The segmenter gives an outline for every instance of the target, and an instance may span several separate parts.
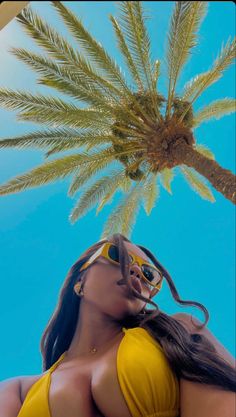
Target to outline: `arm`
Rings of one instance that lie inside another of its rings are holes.
[[[209,341],[212,342],[222,359],[223,359],[227,362],[232,366],[235,367],[235,359],[224,347],[219,341],[206,327],[200,330],[198,329],[192,324],[191,319],[191,315],[184,313],[177,313],[172,316],[173,317],[179,320],[186,328],[191,333],[196,333],[201,334],[208,338]],[[198,319],[194,317],[193,320],[197,325],[201,324],[201,323]]]
[[[0,382],[0,416],[3,417],[17,417],[18,414],[22,405],[21,401],[20,392],[21,385],[20,382],[20,378],[16,377],[17,378],[11,378],[4,381]]]
[[[180,403],[181,417],[235,417],[236,413],[236,396],[234,392],[224,390],[212,385],[196,383],[196,382],[186,380],[181,378],[180,381]],[[191,315],[183,313],[178,313],[172,316],[179,320],[186,328],[191,333],[195,333],[202,334],[210,340],[214,345],[217,351],[222,358],[235,368],[235,359],[224,347],[206,327],[200,330],[196,329],[191,320]],[[194,317],[193,320],[196,324],[201,324],[199,320]]]
[[[221,389],[211,385],[197,383],[183,379],[180,379],[180,407],[181,417],[235,417],[236,413],[236,396],[234,392],[221,390]]]

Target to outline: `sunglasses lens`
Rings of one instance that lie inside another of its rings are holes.
[[[119,252],[117,247],[113,245],[111,245],[108,250],[108,255],[110,259],[116,262],[119,262]],[[129,260],[131,263],[133,259],[131,255],[129,253]]]
[[[142,271],[146,279],[154,286],[156,286],[161,280],[161,274],[155,269],[148,265],[142,265]]]
[[[158,283],[159,284],[162,278],[161,274],[154,268],[152,266],[143,264],[141,267],[143,274],[150,284],[155,287]],[[114,245],[110,245],[108,251],[108,255],[111,260],[115,262],[119,263],[119,253],[118,248]],[[133,260],[133,258],[131,254],[130,253],[129,256],[129,260],[131,264]]]
[[[108,255],[110,259],[116,262],[119,262],[119,255],[118,248],[116,246],[112,245],[111,245],[108,250]]]

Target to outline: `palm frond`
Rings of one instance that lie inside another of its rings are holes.
[[[145,15],[140,1],[122,1],[117,3],[120,11],[118,23],[119,22],[120,37],[121,35],[126,46],[124,51],[121,51],[125,58],[129,68],[135,75],[139,89],[140,92],[148,91],[152,104],[150,110],[150,115],[154,118],[159,120],[160,119],[158,95],[156,91],[157,71],[156,63],[152,64],[150,56],[150,39],[145,24],[148,17]],[[127,61],[127,57],[131,63],[132,67]],[[145,117],[149,116],[145,112]]]
[[[30,111],[19,113],[21,114],[17,116],[17,120],[22,121],[28,121],[40,124],[44,124],[50,126],[56,127],[60,127],[67,126],[73,128],[93,128],[95,123],[97,124],[99,128],[107,128],[109,125],[109,123],[101,118],[99,119],[99,112],[94,110],[88,111],[89,110],[76,109],[72,111],[68,114],[68,112],[59,111],[53,110],[49,115],[45,109],[37,109]]]
[[[78,75],[78,71],[76,72],[73,71],[65,65],[61,66],[49,59],[31,52],[18,48],[13,48],[10,52],[26,64],[41,74],[41,78],[38,79],[37,83],[53,88],[76,99],[94,106],[99,109],[109,110],[111,108],[111,104],[116,102],[110,98],[110,94],[105,93],[93,82],[86,81],[86,78]]]
[[[142,182],[141,182],[134,185],[126,195],[126,196],[121,199],[121,202],[110,215],[107,220],[104,227],[102,234],[102,239],[112,234],[118,232],[123,234],[128,237],[132,231],[132,227],[134,223],[140,208],[139,202],[142,197],[141,189],[142,191]]]
[[[131,152],[133,151],[114,152],[113,146],[109,148],[101,150],[103,151],[94,152],[90,154],[82,152],[80,154],[65,156],[59,159],[47,162],[32,170],[22,175],[16,177],[4,184],[0,186],[0,195],[11,194],[26,189],[45,184],[53,181],[60,178],[63,178],[77,170],[81,166],[88,163],[102,159],[111,160],[117,156]]]
[[[120,189],[125,193],[129,191],[131,187],[132,183],[131,179],[130,178],[130,177],[125,176],[123,180],[120,185]]]
[[[8,109],[20,109],[24,110],[17,115],[18,120],[30,121],[57,126],[68,126],[74,128],[78,127],[83,128],[89,128],[94,126],[94,123],[97,123],[98,127],[106,127],[110,125],[107,120],[108,114],[103,111],[95,110],[91,108],[85,109],[81,109],[71,103],[68,103],[59,98],[49,96],[45,96],[41,94],[33,95],[29,93],[16,91],[12,91],[9,89],[0,89],[0,96],[1,104]]]
[[[175,8],[172,16],[170,29],[168,37],[167,58],[169,83],[167,105],[167,117],[169,116],[173,98],[175,94],[175,89],[180,73],[188,59],[192,48],[196,46],[198,41],[196,34],[206,13],[207,7],[207,2],[201,1],[177,1],[175,4]]]
[[[127,66],[130,72],[133,77],[134,81],[136,81],[139,90],[143,90],[144,88],[143,84],[130,52],[120,27],[117,20],[111,15],[109,17],[111,21],[117,38],[118,46],[125,60]]]
[[[118,66],[114,60],[110,57],[100,43],[97,42],[86,29],[83,25],[80,19],[79,19],[68,9],[60,1],[51,2],[58,12],[61,17],[72,34],[79,43],[82,49],[84,49],[92,61],[104,71],[105,71],[105,75],[108,79],[120,92],[120,94],[126,95],[127,97],[134,98],[132,91],[128,87],[124,78]],[[138,109],[145,115],[145,117],[151,121],[150,117],[139,104],[137,100],[135,104]],[[131,112],[127,103],[126,110]]]
[[[51,58],[58,61],[58,63],[63,65],[76,74],[80,79],[84,78],[91,83],[98,86],[106,92],[110,92],[110,95],[116,97],[121,95],[120,89],[118,88],[107,80],[92,67],[88,60],[81,56],[63,37],[44,21],[28,6],[27,8],[23,9],[16,19],[22,24],[25,30],[36,42],[40,46],[45,49]]]
[[[59,14],[70,31],[75,38],[90,57],[96,65],[98,65],[106,74],[106,76],[110,82],[112,82],[117,88],[121,88],[123,90],[127,90],[128,88],[121,72],[118,66],[114,60],[109,56],[105,50],[91,35],[86,29],[83,25],[80,19],[67,8],[59,1],[52,2],[54,7]]]
[[[157,82],[159,78],[160,74],[160,61],[158,60],[157,59],[154,63],[153,78],[154,88],[157,89]]]
[[[84,159],[87,155],[79,154],[81,155],[73,155],[67,156],[61,159],[54,160],[46,163],[24,174],[20,175],[16,177],[4,184],[0,186],[0,195],[12,194],[26,189],[31,188],[53,182],[53,181],[64,178],[78,168],[78,164],[84,163]]]
[[[173,169],[165,168],[160,172],[159,176],[162,184],[165,189],[171,194],[172,194],[171,187],[171,183],[173,179],[175,174]]]
[[[128,192],[132,184],[132,182],[129,177],[127,177],[124,173],[123,177],[121,174],[119,184],[114,183],[114,187],[109,190],[109,192],[104,195],[96,209],[96,217],[98,214],[103,208],[107,203],[112,203],[112,198],[119,188],[125,192]]]
[[[105,133],[100,135],[94,132],[91,132],[91,133],[79,135],[73,139],[73,138],[67,140],[67,139],[61,141],[50,148],[50,149],[45,155],[46,158],[56,153],[61,152],[62,152],[76,148],[76,149],[80,147],[85,147],[85,151],[88,151],[101,145],[107,144],[109,143],[113,143],[113,139],[114,137],[110,135]]]
[[[212,68],[207,71],[203,73],[199,74],[185,84],[184,89],[183,96],[183,100],[188,100],[192,105],[195,100],[211,85],[217,81],[222,77],[224,71],[232,64],[235,57],[236,47],[236,39],[235,37],[231,43],[231,38],[229,38],[225,45],[226,46],[222,45],[221,50],[218,55],[213,64]]]
[[[112,198],[118,189],[118,188],[114,186],[114,188],[105,194],[98,205],[96,211],[96,217],[101,210],[102,210],[105,205],[109,203],[111,204],[112,202]]]
[[[68,196],[73,196],[88,180],[96,175],[100,171],[113,161],[114,156],[112,160],[110,154],[110,148],[107,153],[107,149],[100,151],[99,156],[96,160],[92,160],[90,163],[86,163],[86,165],[78,170],[75,174],[72,182],[68,191]],[[122,186],[126,183],[126,178],[123,174],[120,178]],[[132,168],[136,163],[141,164],[141,158],[133,163],[128,166]],[[129,152],[131,151],[127,149],[129,148],[125,149]],[[121,172],[120,170],[113,172]],[[135,148],[134,151],[135,153]]]
[[[66,66],[59,66],[52,61],[22,49],[12,49],[13,54],[15,55],[25,63],[38,71],[38,72],[44,75],[39,79],[38,83],[55,89],[71,96],[81,101],[84,101],[92,105],[98,110],[115,115],[119,112],[119,116],[127,117],[129,116],[136,124],[141,125],[141,123],[137,116],[131,111],[130,106],[124,106],[124,104],[120,105],[119,102],[116,106],[116,101],[110,97],[110,92],[105,94],[95,85],[89,81],[86,81],[85,77],[78,76],[76,71],[74,72]]]
[[[109,164],[113,162],[111,159],[106,157],[106,152],[104,152],[104,158],[100,157],[100,158],[89,163],[82,167],[76,172],[72,181],[69,188],[68,193],[69,196],[73,196],[88,180],[94,176],[100,171],[105,168]],[[100,155],[101,157],[101,152]]]
[[[160,192],[158,183],[157,182],[157,178],[158,174],[150,173],[149,174],[143,184],[143,202],[144,208],[148,216],[150,214],[159,196],[159,192]]]
[[[217,100],[205,106],[197,112],[195,113],[193,121],[193,127],[198,127],[201,123],[211,119],[213,118],[215,119],[219,119],[225,115],[231,114],[232,113],[236,111],[236,100],[232,98],[225,98],[223,99]]]
[[[145,19],[141,4],[141,2],[137,1],[121,1],[117,2],[119,9],[119,20],[120,27],[124,37],[127,41],[129,52],[136,67],[136,69],[139,75],[139,79],[141,79],[145,89],[152,90],[153,86],[152,74],[150,58],[150,39],[147,33],[145,25]]]
[[[9,148],[9,147],[21,149],[30,148],[47,149],[48,147],[51,148],[47,156],[57,152],[92,144],[94,146],[104,143],[109,140],[111,143],[114,137],[110,135],[105,131],[99,130],[87,132],[81,132],[77,129],[56,128],[54,129],[48,129],[40,131],[41,130],[37,131],[27,134],[10,138],[2,139],[0,141],[0,148]]]
[[[211,202],[215,202],[215,199],[211,191],[203,177],[200,175],[192,168],[183,165],[179,167],[179,168],[185,178],[190,185],[192,189],[204,199],[211,201]]]
[[[194,146],[194,147],[197,151],[207,157],[207,158],[215,160],[215,156],[211,150],[207,147],[201,144],[197,145],[196,143]]]
[[[70,221],[73,223],[80,218],[86,214],[89,209],[90,209],[98,202],[108,193],[114,192],[114,189],[118,189],[120,181],[124,178],[124,171],[117,170],[113,170],[107,175],[99,179],[91,186],[79,197],[78,201],[72,211],[70,215]]]
[[[129,89],[126,84],[119,69],[114,61],[107,55],[105,51],[90,35],[75,16],[74,17],[78,25],[75,30],[79,29],[77,33],[81,38],[82,44],[84,35],[84,47],[91,51],[95,56],[98,51],[102,60],[107,63],[107,67],[111,66],[111,70],[114,70],[114,78],[116,74],[123,84],[123,88],[118,82],[117,86],[104,77],[103,74],[98,74],[88,61],[72,48],[67,41],[63,38],[53,29],[28,7],[17,16],[17,20],[22,24],[27,33],[42,47],[47,51],[49,55],[65,66],[79,77],[84,77],[89,82],[105,91],[105,94],[110,94],[110,98],[119,105],[120,99],[124,94],[133,99],[133,94]],[[60,12],[65,14],[69,13],[73,21],[73,14],[68,10],[59,2],[53,2],[53,6]],[[151,121],[150,116],[144,110],[142,106],[136,101],[135,105],[144,116]],[[128,103],[122,105],[131,113]],[[73,31],[72,27],[75,23],[71,21],[71,31]],[[37,121],[28,117],[28,120]],[[46,81],[43,77],[42,82]]]

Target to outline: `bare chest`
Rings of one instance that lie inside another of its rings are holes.
[[[75,366],[71,366],[62,363],[51,375],[51,381],[49,389],[49,405],[51,417],[82,417],[131,417],[130,413],[120,388],[117,373],[116,361],[119,342],[104,355],[98,359],[94,356],[90,361],[79,363]]]

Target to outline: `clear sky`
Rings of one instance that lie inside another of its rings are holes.
[[[72,226],[68,218],[79,194],[72,199],[67,196],[70,178],[1,198],[0,213],[0,274],[1,278],[0,309],[1,344],[0,353],[0,380],[19,375],[39,374],[42,370],[42,360],[39,346],[41,336],[57,304],[59,291],[71,266],[85,249],[100,239],[104,224],[111,210],[119,200],[121,193],[117,193],[112,204],[107,206],[96,216],[96,207]],[[228,350],[235,356],[235,206],[214,189],[215,203],[204,200],[191,189],[177,171],[172,184],[173,196],[161,187],[160,197],[149,217],[141,207],[131,238],[133,243],[144,245],[151,250],[170,273],[182,299],[201,302],[208,309],[210,316],[208,327]],[[208,69],[215,58],[223,43],[235,35],[235,7],[233,2],[210,2],[208,12],[200,31],[200,43],[186,66],[177,91],[193,76]],[[36,84],[36,75],[8,51],[10,47],[20,47],[39,52],[43,52],[23,31],[19,23],[13,20],[0,33],[0,86],[34,93],[42,91],[46,95],[56,94],[53,90]],[[109,14],[117,14],[115,2],[75,2],[65,3],[81,17],[85,25],[124,69],[124,65],[116,45],[111,22],[108,18]],[[196,141],[209,147],[222,167],[235,171],[235,115],[202,124],[195,132]],[[152,43],[152,55],[157,59],[163,59],[170,16],[174,6],[173,2],[148,2],[144,3],[153,18],[147,24]],[[1,166],[0,181],[2,183],[43,163],[44,157],[42,151],[16,150],[0,151],[0,162]],[[196,103],[195,110],[216,99],[233,96],[235,89],[235,68],[230,67],[222,78],[208,89]],[[0,107],[1,138],[8,138],[42,128],[42,126],[31,123],[19,122],[16,118],[17,113]],[[154,298],[160,309],[169,314],[179,311],[193,314],[201,320],[205,317],[198,309],[179,306],[172,298],[168,285],[164,283],[162,292]],[[31,2],[32,8],[70,40],[70,36],[49,2]],[[159,84],[161,92],[166,93],[165,73],[163,67]]]

